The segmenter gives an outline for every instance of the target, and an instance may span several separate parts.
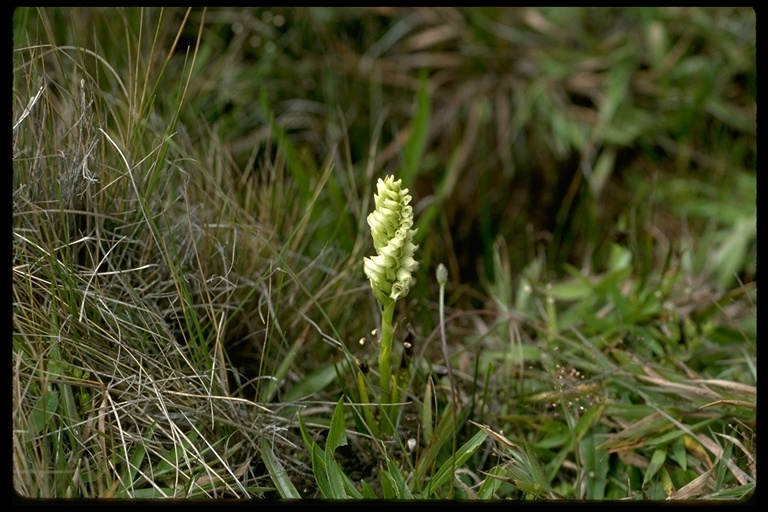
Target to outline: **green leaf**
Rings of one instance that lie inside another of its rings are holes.
[[[281,463],[275,456],[268,441],[262,437],[260,445],[263,460],[266,467],[271,478],[282,498],[287,499],[300,499],[301,497],[297,490],[288,477]]]
[[[402,174],[405,183],[412,185],[418,173],[420,167],[429,133],[429,127],[431,110],[429,85],[429,81],[425,72],[420,77],[419,89],[417,99],[417,109],[413,121],[410,136],[403,148],[404,167]]]
[[[574,429],[574,440],[577,442],[581,441],[590,430],[593,425],[599,420],[606,406],[598,404],[588,409],[587,412],[582,415]]]
[[[727,462],[731,460],[731,457],[733,448],[733,444],[729,439],[725,445],[723,452],[717,463],[717,473],[715,487],[715,492],[719,491],[723,488],[726,475],[729,473]]]
[[[57,391],[47,391],[36,401],[29,415],[28,421],[30,434],[36,435],[42,431],[48,424],[51,420],[58,406],[59,400],[59,396]]]
[[[654,451],[650,462],[645,472],[643,483],[644,487],[656,474],[666,461],[667,452],[666,448],[661,448]]]
[[[270,101],[267,88],[260,88],[260,104],[265,116],[268,120],[278,151],[281,151],[285,156],[286,167],[296,181],[296,189],[301,197],[301,204],[309,204],[310,200],[310,195],[313,188],[311,182],[311,173],[303,164],[299,158],[299,153],[297,149],[293,144],[290,137],[286,133],[284,128],[278,123],[270,106]]]
[[[597,435],[593,434],[585,437],[580,444],[580,452],[582,455],[582,461],[583,471],[587,477],[585,499],[590,500],[601,500],[605,498],[606,490],[608,482],[608,475],[610,467],[610,458],[605,451],[595,449]]]
[[[325,461],[325,453],[313,440],[304,426],[301,414],[299,414],[299,424],[302,437],[311,454],[313,471],[318,488],[324,498],[329,498],[333,495],[328,478]]]
[[[402,474],[399,467],[389,458],[387,460],[387,472],[391,479],[391,481],[394,486],[395,497],[398,499],[414,499]]]
[[[127,462],[127,467],[125,471],[122,475],[122,481],[123,485],[120,490],[116,493],[116,497],[121,498],[128,498],[135,497],[136,490],[134,487],[136,475],[144,460],[146,453],[146,447],[143,442],[138,444],[130,458]],[[153,422],[146,434],[144,438],[151,441],[156,423]],[[193,435],[196,435],[196,431],[193,431]]]
[[[345,499],[349,498],[344,487],[343,474],[333,456],[333,453],[327,449],[325,451],[325,466],[329,487],[330,494],[326,497],[333,499]]]
[[[545,290],[546,295],[557,300],[566,301],[570,301],[581,300],[589,296],[593,291],[593,287],[587,280],[571,280],[553,285]]]
[[[594,165],[592,172],[588,177],[589,184],[591,187],[595,198],[599,197],[603,189],[606,182],[614,168],[616,157],[616,150],[607,148],[601,152]]]
[[[681,435],[671,442],[672,450],[672,456],[678,463],[683,471],[687,470],[687,452],[684,441]]]
[[[349,497],[345,490],[343,474],[334,457],[334,452],[339,446],[343,446],[347,444],[345,428],[343,405],[343,395],[339,400],[333,414],[325,448],[325,467],[330,493],[330,498],[335,499],[344,499]]]
[[[505,472],[502,466],[494,466],[488,473],[477,492],[478,499],[487,500],[492,499],[494,494],[501,485],[502,481],[499,477],[505,476]]]
[[[345,446],[347,442],[344,417],[343,404],[343,397],[339,399],[339,400],[333,414],[330,428],[326,444],[326,451],[332,453],[340,446]]]
[[[386,471],[380,471],[380,478],[384,500],[388,500],[397,498],[396,485],[392,476]]]
[[[283,402],[289,403],[301,398],[315,394],[324,389],[336,378],[336,370],[333,364],[321,368],[311,373],[295,385],[287,392],[283,398]]]
[[[346,491],[351,498],[358,499],[363,499],[363,494],[357,488],[352,480],[347,475],[342,472],[341,474],[344,486]]]
[[[432,440],[433,431],[432,394],[432,388],[433,386],[431,378],[430,378],[425,387],[425,393],[423,402],[421,418],[423,437],[427,444]]]
[[[135,499],[154,499],[174,497],[174,488],[162,487],[157,488],[153,487],[149,487],[151,488],[137,489],[132,492],[131,497]]]
[[[660,448],[668,445],[675,440],[683,437],[685,434],[684,430],[674,429],[670,431],[656,436],[652,435],[648,437],[646,445],[650,448]],[[692,431],[698,431],[715,422],[716,418],[708,418],[695,423],[690,426]]]
[[[620,110],[620,106],[625,102],[629,89],[629,84],[632,74],[632,61],[628,59],[623,62],[617,63],[612,66],[607,78],[606,87],[606,95],[599,112],[600,119],[608,126]]]
[[[560,498],[560,496],[553,492],[541,466],[530,445],[524,440],[521,447],[499,434],[491,431],[488,427],[472,422],[492,437],[495,442],[499,443],[514,460],[515,464],[508,465],[505,469],[511,478],[511,483],[534,498],[546,497],[553,498]],[[560,453],[564,453],[571,450],[566,447]],[[560,461],[555,465],[560,466]]]
[[[675,492],[675,488],[668,471],[667,471],[665,467],[662,467],[659,472],[659,476],[661,481],[662,487],[667,497],[671,496]]]
[[[735,225],[725,240],[716,250],[714,256],[715,264],[717,271],[717,281],[721,287],[725,288],[733,282],[735,276],[743,268],[747,261],[747,257],[749,246],[756,237],[756,217],[753,217],[744,219]]]
[[[414,243],[418,244],[422,244],[426,236],[434,225],[443,207],[444,202],[451,196],[461,174],[462,156],[462,147],[456,147],[452,153],[441,179],[436,189],[435,200],[427,205],[415,221],[416,233],[414,236]]]
[[[607,436],[606,440],[596,447],[598,449],[603,449],[613,452],[638,446],[647,445],[649,442],[649,436],[656,436],[672,427],[672,425],[669,420],[657,413],[653,413],[627,426],[622,430]]]
[[[484,441],[487,436],[486,432],[479,431],[457,451],[455,462],[450,458],[444,462],[442,466],[434,477],[430,481],[425,491],[424,495],[428,497],[438,489],[449,478],[453,476],[453,470],[462,466]]]
[[[361,483],[362,493],[363,499],[379,499],[372,487],[368,483],[361,479],[360,485]]]
[[[453,410],[453,404],[449,404],[445,409],[439,422],[433,434],[432,440],[427,446],[416,463],[415,472],[415,480],[419,483],[423,482],[426,477],[428,471],[431,471],[437,455],[445,444],[450,442],[454,434],[464,423],[469,412],[469,409],[465,407],[458,415],[454,415]]]

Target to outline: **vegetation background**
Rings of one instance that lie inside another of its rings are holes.
[[[755,11],[748,8],[314,8],[20,8],[13,11],[13,482],[17,497],[337,497],[529,499],[741,499],[754,495],[756,479],[756,115]],[[411,292],[397,310],[398,360],[408,394],[396,437],[373,436],[361,411],[370,405],[356,386],[375,389],[377,308],[362,270],[362,257],[373,253],[366,217],[372,208],[376,179],[394,173],[414,195],[419,266]],[[438,333],[441,313],[459,399],[454,400]],[[434,269],[442,262],[450,273],[442,304]]]

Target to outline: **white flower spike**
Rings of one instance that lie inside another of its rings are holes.
[[[419,247],[412,242],[417,229],[411,229],[413,222],[413,209],[409,204],[412,199],[407,188],[401,188],[402,180],[396,180],[390,175],[383,180],[379,179],[377,183],[377,193],[374,197],[376,207],[367,218],[377,255],[364,258],[364,272],[369,279],[374,295],[384,307],[408,294],[413,271],[417,268],[418,264],[414,258],[414,252]]]

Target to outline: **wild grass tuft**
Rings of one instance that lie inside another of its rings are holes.
[[[307,296],[344,275],[308,257],[300,219],[312,210],[277,199],[294,193],[283,177],[283,163],[265,164],[265,176],[250,178],[234,173],[232,161],[214,138],[208,145],[193,145],[184,131],[175,128],[196,55],[193,47],[182,82],[169,85],[179,93],[175,111],[137,102],[132,92],[143,89],[168,90],[167,78],[139,65],[140,59],[161,60],[140,36],[128,33],[123,52],[137,57],[135,73],[122,77],[133,85],[111,89],[103,76],[120,77],[108,58],[74,45],[25,44],[15,50],[17,104],[14,133],[14,478],[19,494],[38,497],[146,497],[257,496],[264,493],[264,475],[256,475],[251,465],[263,437],[277,448],[294,446],[283,434],[291,420],[264,405],[291,380],[290,369],[275,362],[295,355],[310,325],[318,331],[325,322],[302,322],[313,305]],[[96,16],[134,16],[137,11],[105,10]],[[36,13],[43,28],[54,23],[44,9]],[[140,25],[141,30],[162,29],[158,12],[155,26]],[[73,26],[84,20],[72,14]],[[303,306],[287,306],[298,298]]]

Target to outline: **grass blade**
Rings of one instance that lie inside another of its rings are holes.
[[[299,424],[302,437],[305,444],[310,451],[311,455],[313,472],[315,480],[322,497],[329,498],[333,495],[328,478],[325,460],[325,453],[315,442],[309,434],[304,424],[301,414],[299,414]]]
[[[451,459],[445,461],[445,462],[428,484],[424,495],[428,497],[432,494],[451,476],[452,468],[459,467],[465,463],[469,458],[486,439],[487,435],[483,430],[479,431],[457,451],[455,465]]]
[[[334,451],[339,447],[347,444],[345,429],[343,406],[343,395],[339,400],[333,414],[330,428],[326,442],[325,453],[325,466],[332,499],[342,499],[350,497],[345,493],[342,472],[334,457]]]
[[[30,426],[30,434],[36,435],[43,430],[52,419],[58,406],[59,400],[58,392],[54,391],[48,391],[43,394],[35,403],[29,416],[28,422]]]
[[[391,479],[394,485],[395,497],[398,499],[414,499],[414,497],[411,493],[399,467],[394,463],[392,459],[387,459],[387,465],[388,471],[386,472]]]
[[[419,89],[417,98],[416,113],[412,125],[410,136],[403,149],[403,158],[404,158],[402,175],[404,182],[408,186],[412,186],[417,175],[421,164],[429,133],[431,109],[430,100],[429,81],[426,74],[422,74],[420,78]]]
[[[300,499],[301,497],[297,490],[288,477],[286,472],[279,460],[275,456],[267,439],[262,438],[260,445],[263,460],[271,478],[282,498],[287,499]]]
[[[502,483],[501,479],[496,477],[501,477],[505,474],[504,469],[500,466],[494,466],[487,474],[477,493],[478,498],[482,500],[492,499],[494,494],[498,489]]]
[[[345,431],[345,427],[343,407],[343,397],[339,399],[339,400],[333,414],[330,428],[326,444],[326,452],[331,453],[331,454],[339,447],[347,444],[347,440]]]
[[[433,434],[432,441],[426,448],[417,462],[415,469],[415,476],[416,482],[423,482],[427,476],[427,472],[432,469],[438,454],[444,445],[451,442],[452,436],[455,430],[457,431],[467,418],[469,411],[468,407],[461,410],[454,425],[454,416],[452,412],[453,404],[449,404],[445,409],[441,418]]]
[[[667,451],[665,448],[655,449],[650,462],[645,472],[643,480],[643,486],[646,486],[656,474],[666,461]]]

